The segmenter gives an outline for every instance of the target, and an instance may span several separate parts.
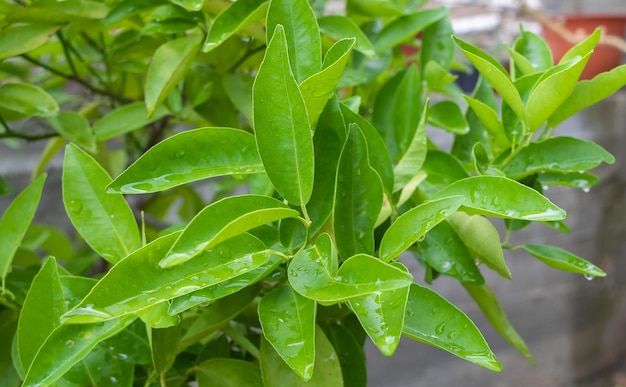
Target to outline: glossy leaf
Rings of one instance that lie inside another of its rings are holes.
[[[61,325],[52,332],[36,355],[24,381],[24,386],[33,386],[50,385],[60,378],[73,366],[84,358],[101,342],[123,330],[135,320],[136,316],[125,316],[121,318],[94,324]]]
[[[0,86],[0,107],[11,110],[18,113],[30,116],[49,116],[54,115],[59,112],[59,107],[56,101],[44,90],[38,86],[26,83],[6,83]]]
[[[366,35],[352,19],[341,15],[329,15],[318,18],[319,28],[322,33],[336,40],[340,40],[346,38],[355,38],[355,42],[354,49],[369,57],[373,57],[375,53],[374,47]]]
[[[401,16],[391,22],[383,28],[373,41],[374,47],[377,53],[381,53],[397,45],[406,39],[414,36],[420,31],[446,16],[448,12],[446,8],[439,8],[421,10]]]
[[[107,188],[107,192],[129,194],[155,192],[162,191],[180,185],[199,180],[218,176],[254,173],[262,173],[264,170],[257,152],[254,136],[242,130],[227,128],[202,128],[183,132],[172,136],[152,147],[113,181]]]
[[[542,172],[537,177],[538,180],[543,187],[547,187],[557,185],[587,189],[596,185],[599,181],[598,177],[590,173],[577,171],[578,172]]]
[[[267,10],[267,6],[268,2],[264,0],[241,0],[233,3],[216,17],[211,26],[203,45],[203,51],[208,52],[216,48],[231,36],[235,34],[256,20],[261,19]]]
[[[278,25],[284,26],[285,43],[288,54],[288,61],[296,81],[300,83],[321,69],[321,41],[316,17],[307,0],[272,0],[267,14],[267,41],[270,41]]]
[[[418,242],[421,254],[429,265],[439,273],[452,277],[462,282],[478,284],[484,283],[484,279],[481,274],[467,248],[456,232],[449,223],[444,221],[438,224],[428,232],[423,240]]]
[[[432,184],[438,187],[444,187],[457,180],[469,177],[469,175],[459,160],[454,156],[446,152],[434,150],[429,150],[423,165],[423,169],[428,175],[427,180]]]
[[[495,295],[488,285],[476,285],[463,283],[463,285],[470,295],[475,301],[493,327],[512,345],[532,363],[536,363],[526,344],[509,321],[504,311]]]
[[[398,152],[400,156],[404,155],[411,144],[420,123],[421,117],[418,113],[422,111],[421,102],[421,80],[416,66],[413,65],[408,68],[398,86],[392,107],[392,117],[391,115],[394,138],[398,148]]]
[[[430,107],[428,118],[428,122],[433,125],[455,134],[462,135],[468,133],[469,127],[463,113],[458,105],[452,101],[443,101],[438,103],[437,103]]]
[[[526,244],[521,247],[530,254],[541,261],[548,266],[558,270],[582,274],[591,277],[605,277],[606,273],[595,265],[563,249],[554,246],[535,244]]]
[[[398,154],[398,145],[396,142],[393,124],[394,106],[398,88],[408,70],[404,69],[397,72],[388,79],[381,87],[376,96],[374,103],[372,114],[372,124],[380,134],[384,141],[389,154],[392,160],[397,160]]]
[[[21,310],[16,335],[17,346],[21,363],[26,371],[28,370],[39,349],[53,330],[60,325],[60,317],[66,312],[63,291],[59,277],[56,260],[52,258],[48,258],[34,278]]]
[[[340,255],[346,258],[359,253],[374,254],[374,229],[376,219],[374,215],[379,213],[382,207],[383,197],[383,188],[378,174],[370,165],[367,143],[358,125],[350,124],[349,134],[346,142],[343,147],[337,168],[337,180],[335,192],[333,222],[335,233],[335,239]]]
[[[578,112],[602,100],[607,98],[622,88],[626,83],[626,65],[621,65],[607,72],[602,73],[598,75],[591,80],[584,80],[576,84],[570,95],[548,119],[548,126],[555,127]]]
[[[55,116],[48,118],[48,121],[53,128],[67,140],[83,147],[92,153],[96,153],[97,149],[96,143],[95,134],[88,121],[85,117],[77,113],[71,112],[61,112]]]
[[[387,230],[382,239],[380,246],[380,257],[383,261],[388,262],[396,258],[409,247],[425,235],[429,230],[455,212],[464,201],[462,197],[450,195],[445,195],[441,200],[436,200],[428,201],[406,212],[396,219]]]
[[[313,187],[314,163],[313,144],[306,106],[290,67],[284,28],[278,25],[267,49],[253,87],[253,105],[254,125],[259,153],[268,175],[278,193],[294,205],[305,205],[310,198]]]
[[[581,74],[585,67],[592,53],[591,52],[581,58],[578,58],[559,66],[553,68],[541,77],[538,84],[534,88],[530,94],[526,103],[526,121],[531,131],[538,129],[559,107],[569,96],[575,87]]]
[[[323,327],[325,334],[333,346],[341,364],[342,372],[342,377],[345,385],[353,387],[367,387],[367,370],[365,362],[365,357],[362,345],[354,336],[354,332],[345,325],[329,324]]]
[[[106,186],[112,181],[105,170],[90,156],[75,145],[71,144],[66,147],[63,169],[63,200],[68,216],[76,229],[92,248],[105,259],[111,263],[115,263],[136,249],[141,245],[138,228],[131,210],[121,194],[106,194]]]
[[[144,102],[136,102],[124,105],[110,112],[95,123],[93,129],[99,142],[108,140],[115,137],[120,136],[145,126],[159,119],[168,114],[167,109],[163,106],[158,106],[149,118],[146,112],[146,108]]]
[[[543,71],[553,66],[552,54],[546,42],[538,35],[532,32],[524,30],[521,26],[521,36],[516,41],[514,45],[514,49],[530,62],[535,71]]]
[[[309,381],[314,374],[315,352],[315,328],[316,305],[315,301],[304,297],[297,293],[290,287],[286,286],[272,291],[264,296],[259,303],[258,312],[260,321],[264,336],[274,349],[293,371],[304,381]]]
[[[16,25],[3,29],[0,33],[0,59],[16,56],[33,50],[46,43],[51,35],[61,28],[61,25],[38,24],[24,24],[20,25]]]
[[[221,358],[214,358],[205,361],[196,366],[196,377],[199,387],[210,387],[214,386],[233,387],[241,386],[252,387],[263,387],[263,382],[261,377],[261,373],[258,367],[247,361],[237,359]]]
[[[290,369],[266,339],[262,339],[260,347],[261,359],[260,364],[263,381],[265,386],[277,386],[282,385],[286,386],[301,387],[307,386],[314,387],[326,387],[331,386],[343,387],[343,383],[341,367],[336,353],[331,343],[329,342],[324,333],[319,327],[316,327],[315,334],[315,360],[314,369],[318,371],[313,372],[312,378],[307,382],[304,382]]]
[[[344,39],[335,43],[328,51],[325,56],[321,71],[312,75],[303,81],[299,87],[306,105],[309,121],[312,128],[315,128],[319,117],[329,99],[333,96],[344,69],[350,57],[351,50],[355,43],[355,39]]]
[[[473,256],[505,278],[511,279],[511,273],[505,262],[499,234],[494,225],[488,220],[482,216],[478,215],[471,215],[461,212],[456,212],[450,216],[447,220],[454,229],[467,248],[469,249]]]
[[[2,280],[2,290],[1,294],[4,294],[6,289],[6,279],[8,274],[11,270],[11,264],[15,254],[19,247],[31,223],[40,200],[43,188],[47,175],[43,174],[35,180],[16,197],[7,208],[0,221],[0,254],[0,276]]]
[[[484,175],[465,178],[449,185],[434,195],[433,199],[442,198],[455,195],[462,195],[465,199],[460,209],[469,213],[502,218],[543,221],[561,220],[565,218],[565,212],[536,191],[515,181],[505,177]]]
[[[172,90],[184,77],[199,49],[201,41],[201,36],[194,34],[173,40],[168,41],[159,47],[154,54],[147,71],[145,87],[145,101],[148,117],[151,117],[155,111],[156,107],[162,103]]]
[[[422,45],[420,49],[420,63],[425,65],[432,61],[436,63],[443,69],[448,69],[452,63],[455,49],[454,44],[450,37],[453,33],[453,31],[449,14],[446,15],[424,29],[422,37]]]
[[[490,106],[478,99],[465,96],[465,99],[480,121],[486,130],[490,139],[489,143],[495,157],[509,148],[511,144],[507,137],[502,123],[494,109]]]
[[[411,140],[408,148],[397,164],[394,168],[394,193],[406,186],[421,170],[427,155],[427,146],[426,123],[428,115],[428,111],[429,101],[426,101],[420,116],[419,122]]]
[[[456,37],[453,37],[456,43],[466,56],[481,74],[502,97],[505,101],[520,119],[524,119],[524,105],[518,92],[503,66],[485,52],[470,44]]]
[[[173,316],[168,313],[169,305],[169,301],[163,301],[158,303],[137,311],[137,315],[148,328],[163,329],[177,326],[181,320],[180,316],[176,315]]]
[[[611,164],[616,160],[613,156],[598,144],[578,138],[561,136],[552,138],[539,142],[531,143],[520,151],[502,170],[510,177],[517,180],[538,172],[573,172],[584,171],[595,167],[604,162]]]
[[[348,258],[339,269],[336,276],[331,276],[327,265],[323,264],[323,258],[331,253],[322,251],[314,246],[299,253],[292,259],[288,269],[289,281],[294,290],[306,297],[322,303],[335,303],[344,301],[357,297],[362,297],[377,291],[388,291],[408,286],[412,281],[412,276],[405,271],[369,255],[359,254]]]
[[[258,239],[246,234],[235,237],[204,253],[191,260],[170,269],[159,269],[158,262],[169,249],[180,233],[173,233],[155,240],[131,254],[112,268],[81,302],[82,303],[65,315],[66,320],[71,323],[85,323],[102,321],[129,314],[157,304],[228,280],[255,269],[267,262],[271,254],[265,250],[263,245]]]
[[[491,350],[477,327],[462,311],[435,292],[429,289],[413,283],[410,289],[406,312],[403,334],[411,339],[440,348],[464,359],[493,371],[500,372],[502,367]]]
[[[181,337],[182,329],[181,324],[164,329],[156,329],[152,328],[148,329],[149,341],[151,349],[152,359],[152,363],[156,372],[159,374],[165,374],[172,366],[176,358],[177,345]]]
[[[204,0],[169,0],[170,2],[179,6],[190,12],[195,11],[199,11],[202,9],[203,1]]]
[[[583,57],[595,48],[600,41],[602,34],[602,28],[596,28],[593,33],[588,36],[587,38],[570,48],[560,59],[559,64],[565,63],[577,57]]]
[[[270,197],[255,195],[240,195],[226,198],[209,205],[194,217],[181,234],[165,257],[158,263],[163,268],[174,266],[184,262],[230,238],[267,223],[286,218],[294,218],[299,216],[298,211],[291,209],[281,202]]]

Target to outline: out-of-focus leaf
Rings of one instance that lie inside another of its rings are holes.
[[[228,387],[233,386],[260,387],[264,386],[259,368],[250,362],[237,359],[221,358],[214,358],[205,361],[196,366],[196,376],[199,387],[206,387],[221,386]]]
[[[523,249],[533,256],[541,261],[548,266],[558,270],[583,274],[589,277],[605,277],[606,273],[595,265],[563,249],[554,246],[535,244],[527,244],[522,246]]]
[[[61,25],[35,24],[24,24],[22,25],[14,25],[0,32],[0,59],[16,56],[33,50],[46,43],[51,35],[60,29]]]
[[[211,26],[203,45],[203,52],[209,52],[218,46],[231,36],[241,30],[254,21],[262,18],[267,10],[268,1],[263,0],[240,0],[233,3],[216,17]]]
[[[355,38],[355,44],[354,49],[369,57],[373,57],[376,54],[373,46],[369,39],[352,19],[339,15],[329,15],[318,18],[319,27],[322,33],[327,35],[336,40],[339,40],[347,38]]]
[[[377,53],[380,53],[395,46],[406,39],[415,36],[419,31],[445,17],[449,12],[445,7],[421,10],[401,16],[394,20],[384,27],[382,31],[373,40],[373,44]]]
[[[69,141],[73,142],[83,147],[92,153],[96,153],[97,149],[96,143],[95,134],[87,119],[81,115],[73,112],[62,112],[53,117],[49,117],[48,121],[54,129]]]
[[[135,102],[124,105],[110,112],[95,123],[93,127],[98,142],[105,141],[115,137],[123,135],[127,133],[143,127],[163,117],[169,113],[165,106],[161,105],[157,107],[149,118],[146,112],[146,108],[144,102]]]
[[[451,101],[442,101],[431,106],[428,115],[428,122],[433,125],[455,134],[462,135],[468,133],[469,127],[463,113],[455,102]]]
[[[58,113],[59,107],[54,98],[41,88],[35,85],[24,83],[6,83],[0,86],[0,107],[11,110],[15,112],[29,116],[51,116]]]

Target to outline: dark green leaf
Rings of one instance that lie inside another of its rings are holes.
[[[212,387],[216,386],[225,387],[263,387],[263,382],[261,377],[261,373],[258,367],[249,362],[237,359],[221,358],[214,358],[203,362],[196,367],[196,376],[199,387]]]
[[[212,50],[218,46],[231,36],[244,28],[254,21],[262,18],[267,10],[267,6],[268,2],[264,0],[240,0],[233,3],[216,17],[211,26],[203,45],[203,51],[207,52]]]
[[[447,16],[448,12],[447,8],[441,7],[441,8],[421,10],[401,16],[394,20],[383,28],[373,41],[373,44],[377,53],[381,53],[397,45],[406,39],[414,36],[419,32],[428,26]]]
[[[10,195],[14,193],[14,189],[11,186],[5,179],[0,176],[0,196]]]
[[[431,61],[436,62],[442,69],[448,69],[452,63],[454,55],[454,42],[449,38],[453,33],[450,16],[447,13],[446,15],[424,29],[422,36],[422,45],[420,49],[421,63],[425,65]]]
[[[322,327],[327,337],[332,344],[339,359],[341,366],[344,385],[352,387],[367,387],[367,372],[364,352],[362,346],[353,335],[353,331],[342,325],[330,324]]]
[[[398,148],[398,152],[399,156],[403,156],[408,149],[416,133],[420,121],[423,117],[418,112],[422,112],[421,99],[421,80],[416,66],[412,65],[405,73],[396,91],[392,108],[391,124],[393,128],[394,138]]]
[[[157,329],[151,328],[148,333],[152,356],[152,361],[155,371],[159,374],[164,374],[171,368],[176,358],[177,350],[177,346],[180,340],[182,331],[182,327],[180,324],[175,326],[163,329]]]

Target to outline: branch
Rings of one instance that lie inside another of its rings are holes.
[[[5,138],[19,138],[25,140],[29,142],[59,136],[59,133],[55,132],[48,132],[40,134],[35,135],[25,134],[13,131],[3,118],[0,115],[0,124],[4,127],[5,131],[2,133],[0,133],[0,139]]]

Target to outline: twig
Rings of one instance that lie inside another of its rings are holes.
[[[29,142],[58,136],[60,134],[56,132],[48,132],[40,134],[34,135],[20,133],[13,131],[3,118],[4,117],[0,116],[0,123],[4,128],[4,132],[0,134],[0,138],[19,138],[25,140]]]

